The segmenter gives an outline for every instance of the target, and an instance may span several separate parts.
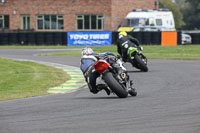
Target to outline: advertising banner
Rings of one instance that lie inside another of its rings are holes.
[[[105,45],[112,45],[112,32],[68,32],[67,36],[68,42],[68,46],[95,46],[102,45],[100,46]]]

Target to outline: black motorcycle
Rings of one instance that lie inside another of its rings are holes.
[[[101,78],[105,83],[106,86],[115,94],[120,98],[125,98],[128,96],[128,92],[131,96],[136,96],[137,94],[136,90],[132,87],[132,81],[129,81],[129,76],[126,71],[124,67],[123,67],[121,62],[120,64],[120,60],[118,57],[114,56],[111,57],[107,56],[102,59],[99,59],[94,65],[95,70],[99,73]],[[113,62],[114,60],[114,64]]]
[[[128,50],[128,54],[127,52],[128,56],[129,59],[128,60],[132,65],[132,66],[136,67],[136,68],[141,70],[142,71],[147,72],[148,70],[147,63],[147,59],[142,53],[142,49],[144,48],[140,47],[129,47]]]

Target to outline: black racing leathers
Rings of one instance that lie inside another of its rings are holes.
[[[138,47],[139,45],[139,41],[135,38],[131,37],[133,36],[128,35],[126,36],[119,36],[118,40],[117,41],[117,49],[118,53],[122,56],[122,59],[127,59],[128,57],[127,52],[129,47]]]

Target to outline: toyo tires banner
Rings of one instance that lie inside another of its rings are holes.
[[[112,32],[68,32],[67,35],[68,42],[68,46],[89,46],[106,45],[112,45]]]

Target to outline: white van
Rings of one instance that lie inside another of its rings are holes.
[[[175,31],[175,27],[174,18],[172,12],[167,9],[151,10],[138,9],[133,11],[129,13],[128,14],[123,22],[120,26],[118,30],[119,31]]]

